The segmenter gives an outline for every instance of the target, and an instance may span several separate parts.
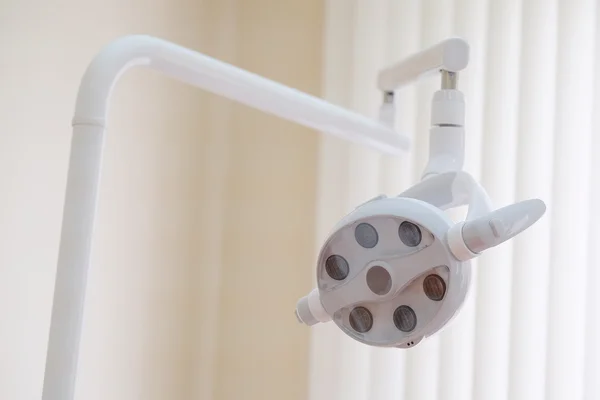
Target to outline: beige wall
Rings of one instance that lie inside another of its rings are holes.
[[[310,287],[313,263],[317,134],[166,79],[146,70],[125,75],[114,94],[107,138],[92,269],[90,273],[77,391],[78,398],[93,399],[280,399],[306,398],[308,375],[308,330],[298,326],[293,317],[294,302]],[[84,1],[0,0],[0,168],[0,399],[36,399],[40,398],[70,139],[69,125],[79,78],[93,54],[109,40],[128,33],[148,33],[181,43],[300,89],[319,95],[321,72],[322,5],[320,1],[242,0],[126,0]]]

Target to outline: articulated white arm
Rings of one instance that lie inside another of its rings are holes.
[[[258,109],[318,130],[386,152],[395,154],[407,149],[408,140],[386,125],[314,97],[169,42],[146,36],[131,36],[117,40],[103,49],[91,63],[84,76],[79,90],[73,124],[73,133],[54,297],[42,400],[73,400],[86,286],[94,224],[108,102],[112,88],[120,75],[132,66],[143,65],[162,72],[171,77]]]
[[[392,154],[397,154],[408,149],[408,139],[384,124],[294,89],[275,82],[194,51],[156,38],[144,36],[130,36],[119,39],[105,47],[90,64],[82,80],[77,99],[74,124],[104,125],[110,93],[119,76],[132,66],[143,65],[161,72],[173,78],[260,110],[317,130],[325,132]]]
[[[430,148],[428,163],[423,173],[423,178],[440,173],[461,170],[464,162],[464,127],[465,105],[463,95],[457,88],[458,72],[466,68],[469,60],[469,45],[465,40],[458,38],[451,38],[416,53],[380,71],[378,77],[378,87],[384,94],[384,100],[380,110],[380,119],[393,122],[395,110],[394,101],[394,92],[399,88],[417,80],[422,77],[436,72],[441,73],[441,89],[434,94],[431,111]]]

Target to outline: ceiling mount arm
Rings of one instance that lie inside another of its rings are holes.
[[[416,53],[392,65],[385,68],[378,73],[377,84],[378,89],[382,91],[383,95],[382,103],[379,110],[379,120],[384,124],[390,127],[395,127],[395,113],[394,94],[396,90],[411,83],[423,77],[431,75],[437,72],[441,72],[441,90],[450,89],[455,90],[458,82],[458,72],[466,68],[469,60],[469,44],[461,38],[450,38],[426,49]]]
[[[88,123],[104,125],[110,93],[119,76],[132,66],[141,65],[161,72],[170,77],[251,107],[320,131],[328,133],[375,149],[384,153],[399,154],[407,150],[409,143],[407,137],[398,133],[377,121],[333,104],[321,99],[181,46],[157,38],[140,35],[122,37],[109,44],[96,56],[87,69],[80,85],[73,124]]]
[[[461,170],[464,162],[464,125],[465,107],[463,94],[457,90],[458,78],[458,73],[467,67],[469,59],[469,45],[465,40],[458,38],[450,38],[424,50],[416,53],[380,71],[378,75],[377,86],[383,93],[383,101],[379,111],[379,120],[392,128],[395,124],[396,108],[394,102],[394,91],[423,77],[437,73],[441,74],[440,90],[435,93],[432,101],[430,139],[429,144],[429,159],[422,176],[426,177],[445,172]]]

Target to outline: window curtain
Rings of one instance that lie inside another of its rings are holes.
[[[541,197],[549,208],[541,222],[512,241],[487,252],[474,262],[474,285],[463,311],[447,329],[410,350],[368,348],[347,338],[331,323],[312,330],[310,369],[310,399],[358,400],[375,399],[414,400],[595,399],[600,390],[599,344],[600,300],[596,293],[600,280],[598,269],[600,253],[599,214],[593,209],[600,199],[598,117],[600,113],[599,82],[600,30],[596,29],[600,7],[595,0],[426,0],[386,0],[368,1],[327,0],[325,14],[323,92],[326,99],[375,117],[382,99],[373,82],[379,68],[448,37],[459,36],[469,40],[472,56],[467,70],[459,75],[459,87],[466,95],[466,170],[482,182],[497,208],[527,198]],[[414,143],[409,156],[394,160],[323,135],[320,139],[317,216],[317,248],[337,220],[356,205],[381,193],[392,195],[417,182],[427,159],[430,103],[433,92],[439,88],[439,79],[432,77],[397,92],[397,128],[410,134]]]

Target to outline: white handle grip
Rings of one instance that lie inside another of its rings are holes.
[[[507,206],[494,211],[484,216],[470,221],[466,221],[462,229],[462,236],[466,246],[474,253],[480,253],[489,248],[494,247],[512,238],[527,229],[541,218],[545,212],[546,207],[543,201],[538,199],[531,199]]]

